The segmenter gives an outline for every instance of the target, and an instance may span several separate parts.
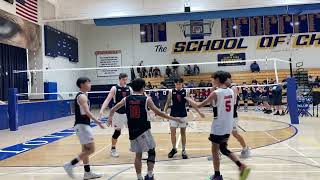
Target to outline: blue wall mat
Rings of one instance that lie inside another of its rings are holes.
[[[0,105],[0,130],[3,129],[8,129],[9,127],[8,111],[8,106],[6,105]]]
[[[45,82],[44,85],[44,93],[57,93],[57,82]],[[46,100],[57,100],[57,94],[46,94],[44,95],[45,99]]]
[[[18,125],[21,126],[35,123],[49,120],[53,120],[59,118],[69,116],[71,115],[71,110],[70,103],[71,105],[71,100],[64,100],[62,101],[54,101],[38,102],[24,103],[18,104]],[[7,105],[0,105],[0,130],[9,128],[8,121],[8,109]]]

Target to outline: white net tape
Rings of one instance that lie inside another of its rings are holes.
[[[260,73],[267,81],[267,83],[263,85],[262,84],[252,85],[238,85],[238,87],[250,87],[269,86],[273,86],[281,83],[279,78],[277,64],[279,63],[283,63],[282,67],[288,67],[285,69],[289,69],[290,61],[283,60],[275,58],[270,58],[268,59],[262,59],[240,60],[231,61],[213,62],[186,63],[174,64],[161,64],[153,65],[131,66],[109,67],[95,67],[73,68],[44,69],[18,70],[13,71],[15,74],[26,73],[30,76],[30,74],[41,73],[45,74],[48,73],[53,73],[44,81],[51,81],[60,80],[64,80],[67,78],[71,78],[75,79],[81,76],[86,76],[85,72],[89,71],[106,70],[122,69],[124,71],[128,72],[130,69],[159,67],[175,67],[173,66],[183,67],[197,65],[208,74],[212,73],[218,70],[223,70],[233,72],[249,70],[247,69],[242,69],[238,66],[218,66],[222,64],[237,63],[246,63],[259,62],[262,70],[268,71],[268,73]],[[65,90],[52,93],[44,93],[39,90],[41,92],[30,92],[30,87],[29,88],[29,92],[17,94],[20,96],[45,95],[55,94],[62,95],[68,95],[70,97],[78,93],[77,91],[66,91],[66,88],[63,88],[63,85],[59,85]],[[210,87],[197,87],[193,88],[186,88],[191,90],[202,89],[210,89]],[[107,93],[110,91],[92,91],[91,94],[100,93]],[[162,89],[154,88],[156,89],[145,90],[148,91],[156,91],[169,90],[167,89]],[[104,80],[102,85],[116,84]],[[269,80],[274,78],[275,82],[271,82],[269,85]],[[81,75],[77,74],[80,70]],[[210,79],[208,75],[206,80]],[[238,78],[237,76],[232,78]],[[198,81],[203,80],[202,78]],[[269,73],[272,72],[272,75]],[[238,80],[241,81],[242,79]]]

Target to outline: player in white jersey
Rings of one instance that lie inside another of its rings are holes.
[[[211,133],[209,139],[212,143],[212,150],[213,164],[215,172],[214,175],[209,177],[210,180],[224,180],[220,172],[220,164],[219,151],[230,159],[239,167],[240,173],[240,180],[246,180],[249,174],[250,170],[246,165],[239,161],[238,157],[235,156],[227,147],[227,143],[232,132],[234,123],[233,112],[235,102],[234,93],[231,89],[227,87],[228,73],[223,71],[216,71],[212,76],[213,83],[218,89],[212,92],[209,97],[202,102],[197,103],[191,98],[185,98],[190,102],[191,106],[196,108],[200,108],[211,103],[215,101],[217,108],[217,118],[213,122],[211,128]]]

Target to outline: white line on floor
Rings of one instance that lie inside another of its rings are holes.
[[[320,171],[304,171],[306,170],[298,171],[294,170],[288,171],[290,170],[283,171],[279,170],[261,171],[256,171],[255,169],[254,173],[295,173],[293,174],[301,173],[305,174],[306,173],[320,173]],[[155,171],[154,174],[195,174],[204,173],[201,171],[171,171],[173,172],[168,171],[158,172],[160,171]],[[65,175],[65,173],[60,172],[62,173],[55,172],[57,173],[49,172],[45,172],[41,173],[19,173],[20,176],[21,175]],[[240,171],[236,170],[232,171],[233,170],[225,170],[227,171],[223,171],[223,173],[237,173]],[[130,171],[126,172],[121,173],[123,174],[136,174],[136,172]],[[103,173],[104,174],[112,174],[117,171],[111,172],[113,171],[108,171]],[[83,175],[82,171],[78,173],[73,173],[76,175]],[[0,175],[9,175],[11,174],[4,173],[0,173]],[[18,175],[19,174],[14,174],[14,175]]]
[[[306,155],[292,147],[287,143],[286,142],[282,142],[282,144],[283,144],[289,148],[290,149],[294,151],[303,157],[314,163],[315,165],[319,166],[320,164],[316,161],[311,158],[306,156]],[[266,134],[270,137],[278,141],[280,141],[279,139],[273,136],[267,132],[263,132]]]

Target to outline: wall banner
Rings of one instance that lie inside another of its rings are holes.
[[[107,51],[95,51],[97,68],[106,67],[120,67],[121,65],[122,58],[121,54],[121,50],[111,50]],[[102,70],[97,70],[97,77],[104,77],[117,76],[122,72],[121,69],[100,69]]]

